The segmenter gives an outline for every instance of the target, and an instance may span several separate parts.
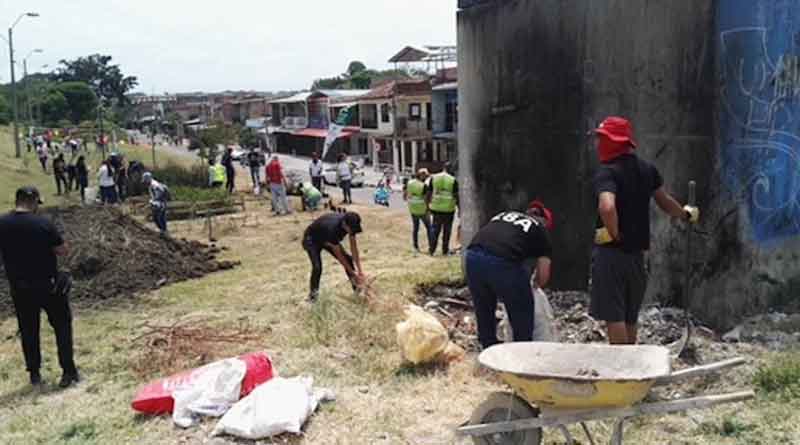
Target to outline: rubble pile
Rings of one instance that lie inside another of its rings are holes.
[[[461,283],[442,283],[433,285],[421,286],[418,290],[421,300],[419,303],[427,310],[437,315],[448,330],[451,338],[459,345],[469,350],[477,350],[476,326],[470,292],[468,288]],[[563,342],[574,343],[606,342],[606,334],[602,323],[589,316],[589,296],[584,292],[561,292],[549,291],[548,296],[553,309],[557,329]],[[640,319],[640,336],[642,343],[651,344],[668,345],[680,339],[685,329],[685,316],[683,310],[672,308],[661,308],[653,306],[642,309]]]
[[[114,298],[130,297],[139,292],[155,289],[166,284],[202,277],[207,274],[236,267],[237,263],[217,260],[220,249],[199,242],[164,238],[157,233],[115,208],[91,206],[44,210],[42,214],[52,219],[61,232],[69,250],[68,256],[59,260],[60,269],[71,274],[73,281],[71,300],[79,304],[86,303],[90,304]],[[9,313],[13,311],[4,269],[0,266],[0,313]]]
[[[800,344],[800,314],[788,314],[780,312],[773,312],[749,318],[722,336],[722,341],[730,343],[761,343],[771,350],[781,350]]]

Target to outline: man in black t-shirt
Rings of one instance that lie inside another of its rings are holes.
[[[66,387],[80,380],[73,359],[71,316],[67,293],[58,283],[57,256],[66,255],[66,248],[59,232],[50,220],[36,214],[41,201],[39,191],[32,187],[23,187],[16,191],[16,210],[0,218],[0,249],[20,330],[26,366],[32,384],[37,385],[41,383],[40,368],[41,364],[40,341],[40,311],[45,311],[56,335],[59,361],[63,371],[60,387]]]
[[[524,269],[526,259],[536,258],[536,285],[541,288],[549,282],[552,250],[547,231],[553,228],[552,213],[539,202],[534,200],[526,213],[511,211],[498,214],[475,235],[466,253],[466,277],[475,307],[479,341],[484,349],[498,343],[496,330],[497,326],[495,314],[499,298],[505,304],[515,341],[532,341],[535,303],[530,281],[532,271]]]
[[[349,212],[345,213],[330,213],[317,218],[306,230],[304,234],[302,244],[309,256],[312,268],[309,299],[312,303],[318,299],[322,267],[321,251],[325,250],[336,258],[344,269],[354,289],[363,284],[364,278],[357,242],[356,235],[362,232],[361,219],[357,213]],[[352,256],[345,251],[341,244],[345,236],[349,236],[351,252]]]
[[[664,189],[662,176],[653,165],[637,157],[633,152],[636,147],[631,126],[627,120],[617,117],[608,117],[595,132],[598,136],[598,151],[601,163],[594,180],[599,216],[593,253],[592,274],[591,315],[595,318],[606,322],[610,344],[636,344],[638,316],[645,294],[647,280],[644,263],[644,252],[650,248],[650,202],[653,197],[660,209],[672,217],[684,219],[696,224],[699,218],[699,208],[687,206],[683,207]]]

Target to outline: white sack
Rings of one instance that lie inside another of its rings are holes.
[[[548,342],[560,342],[560,336],[555,325],[555,319],[549,299],[544,291],[536,287],[533,291],[535,305],[533,341]],[[513,332],[504,305],[500,304],[498,309],[502,311],[502,317],[498,324],[497,330],[499,339],[504,342],[513,342]]]
[[[185,429],[198,423],[200,416],[220,417],[228,411],[239,399],[241,391],[241,384],[247,370],[245,362],[236,358],[232,358],[213,363],[203,368],[199,377],[186,386],[179,387],[173,392],[174,408],[172,417],[175,424]]]
[[[276,377],[255,389],[252,393],[234,405],[221,419],[212,434],[214,436],[226,433],[241,438],[255,440],[274,436],[287,432],[299,434],[308,417],[315,411],[320,401],[332,398],[327,392],[315,392],[312,387],[314,378],[308,377],[282,378]]]

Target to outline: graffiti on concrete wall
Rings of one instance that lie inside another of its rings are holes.
[[[720,36],[721,98],[722,105],[720,126],[723,176],[727,187],[747,209],[753,237],[758,242],[766,243],[800,235],[800,50],[800,42],[794,37],[790,26],[773,26],[773,22],[781,23],[785,20],[779,7],[787,3],[779,0],[772,4],[754,1],[750,4],[762,7],[760,15],[746,9],[738,12],[733,17],[725,12],[726,4],[741,6],[741,2],[723,2],[720,24],[722,28]],[[765,26],[730,26],[741,24],[741,16],[751,20],[761,20]],[[765,14],[763,8],[772,8],[771,15]]]

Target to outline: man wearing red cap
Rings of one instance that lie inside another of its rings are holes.
[[[631,124],[625,118],[609,117],[595,131],[598,137],[598,152],[601,164],[594,180],[599,216],[593,253],[591,309],[591,316],[607,323],[608,338],[610,344],[636,344],[638,316],[645,295],[647,279],[644,263],[644,253],[650,248],[650,202],[653,197],[659,208],[668,215],[695,223],[699,218],[699,208],[687,206],[683,207],[663,188],[663,179],[655,166],[637,157],[633,151],[638,147],[633,138]]]
[[[503,212],[496,216],[476,234],[466,252],[466,277],[475,307],[479,341],[484,349],[498,343],[496,312],[498,299],[502,298],[508,314],[515,341],[532,341],[535,302],[530,283],[531,271],[523,267],[527,259],[536,258],[536,287],[543,287],[549,282],[552,249],[547,231],[553,228],[552,214],[540,201],[533,201],[526,213],[513,211]]]

